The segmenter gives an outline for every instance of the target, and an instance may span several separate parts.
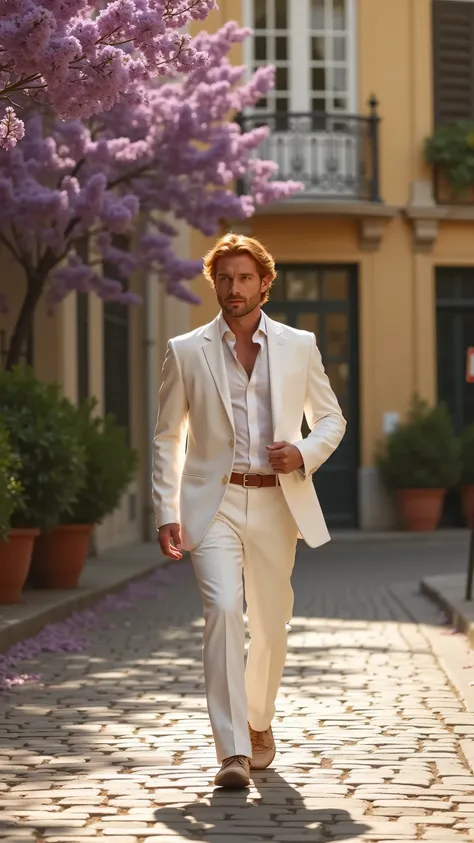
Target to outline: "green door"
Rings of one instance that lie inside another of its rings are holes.
[[[457,434],[461,433],[467,425],[474,423],[474,384],[465,382],[467,347],[474,345],[474,267],[438,267],[436,271],[437,335],[437,373],[438,401],[447,403]],[[463,526],[458,491],[452,491],[447,496],[443,520],[445,526]]]
[[[324,264],[320,265],[277,265],[278,276],[272,291],[271,299],[265,306],[265,310],[271,318],[285,323],[293,327],[313,332],[316,337],[325,368],[348,424],[344,439],[336,451],[313,477],[324,514],[330,527],[357,527],[358,422],[357,321],[357,266]],[[303,422],[303,434],[308,431]]]

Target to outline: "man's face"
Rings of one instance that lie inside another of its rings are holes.
[[[261,279],[255,262],[249,254],[238,254],[221,257],[218,260],[216,266],[215,289],[219,303],[224,313],[235,318],[243,317],[259,306],[262,299],[262,293],[268,289],[271,281],[269,277]]]

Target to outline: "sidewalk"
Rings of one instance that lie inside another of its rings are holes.
[[[470,602],[465,599],[467,576],[467,561],[465,574],[450,574],[426,577],[421,580],[421,590],[441,607],[454,628],[466,635],[472,647],[474,647],[474,585],[472,590],[473,598]]]
[[[19,641],[35,634],[48,623],[61,620],[73,612],[88,607],[106,594],[119,590],[132,580],[140,578],[167,562],[156,544],[147,543],[129,545],[111,550],[98,557],[92,557],[88,560],[78,588],[74,590],[49,590],[25,589],[22,603],[13,605],[0,605],[0,654]]]

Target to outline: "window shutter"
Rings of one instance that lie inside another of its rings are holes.
[[[433,0],[434,95],[435,125],[451,123],[464,119],[474,119],[474,3],[463,0]]]

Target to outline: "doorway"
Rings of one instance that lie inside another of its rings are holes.
[[[446,403],[448,408],[457,434],[461,434],[465,427],[474,422],[474,384],[466,383],[465,376],[467,347],[474,344],[474,267],[437,267],[436,273],[437,379],[438,401]],[[442,524],[446,526],[464,526],[461,511],[458,491],[454,490],[447,495]]]
[[[356,527],[358,522],[357,479],[359,460],[357,298],[357,267],[350,265],[285,265],[277,265],[278,275],[272,291],[271,299],[264,308],[270,317],[293,327],[309,331],[315,334],[327,374],[348,424],[344,439],[337,450],[313,477],[320,502],[329,526],[339,528]],[[308,430],[304,421],[303,434]]]

